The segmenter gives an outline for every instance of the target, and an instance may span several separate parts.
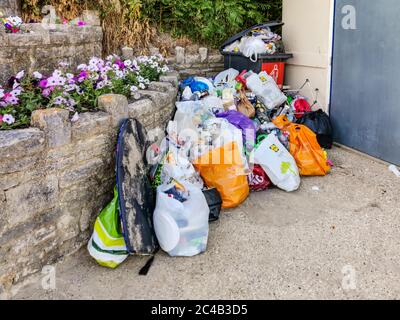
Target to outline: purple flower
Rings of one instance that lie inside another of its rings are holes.
[[[39,82],[39,86],[43,89],[47,87],[47,79],[44,79]]]
[[[123,61],[118,59],[119,60],[117,60],[113,63],[119,67],[119,69],[123,70],[125,69],[125,65]]]
[[[84,70],[82,70],[78,76],[78,80],[79,82],[83,82],[84,80],[88,78],[88,73]]]
[[[86,26],[86,22],[82,21],[78,21],[77,26],[83,27],[81,26]]]

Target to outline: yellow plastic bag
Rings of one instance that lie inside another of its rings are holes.
[[[245,168],[240,153],[239,148],[236,142],[233,141],[221,147],[212,150],[196,159],[193,164],[199,172],[205,183],[210,188],[216,188],[219,192],[223,201],[222,208],[233,208],[245,201],[249,194],[249,187],[245,173]]]
[[[289,133],[290,152],[295,159],[301,176],[325,176],[331,169],[327,162],[325,153],[318,143],[315,133],[306,126],[292,123],[288,120],[286,116],[282,115],[276,118],[273,122],[278,128]]]

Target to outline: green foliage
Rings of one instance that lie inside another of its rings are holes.
[[[39,18],[41,5],[50,4],[54,5],[60,15],[69,19],[75,17],[84,9],[97,9],[103,21],[103,26],[106,37],[112,44],[105,43],[105,47],[116,47],[118,38],[120,42],[134,46],[141,45],[146,45],[147,41],[152,35],[148,22],[162,32],[171,33],[174,37],[188,36],[192,41],[217,47],[231,35],[258,23],[281,19],[282,0],[21,0],[25,20],[32,18]]]
[[[244,0],[142,0],[142,14],[155,22],[161,31],[171,33],[175,36],[188,36],[193,40],[206,43],[217,47],[231,35],[255,24],[265,22],[271,20],[277,20],[281,19],[281,14],[282,0],[263,0],[265,1]]]

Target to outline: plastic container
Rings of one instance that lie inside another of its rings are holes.
[[[201,189],[189,184],[183,184],[189,192],[189,198],[183,203],[175,199],[168,196],[164,191],[169,189],[171,185],[166,186],[164,185],[159,186],[157,190],[157,200],[156,207],[153,218],[155,231],[160,245],[162,249],[172,256],[193,256],[201,253],[206,250],[208,235],[208,223],[210,210],[206,199]]]
[[[282,88],[284,83],[285,69],[286,61],[294,56],[289,53],[263,54],[257,54],[257,62],[250,61],[252,60],[241,53],[229,52],[224,52],[223,49],[237,40],[244,36],[252,30],[258,28],[268,27],[272,30],[276,29],[284,25],[284,23],[275,21],[256,25],[233,36],[223,43],[219,50],[224,57],[224,69],[234,68],[240,72],[244,70],[250,70],[258,73],[262,71],[266,71],[273,78],[280,88]]]

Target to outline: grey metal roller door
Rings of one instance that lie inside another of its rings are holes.
[[[330,111],[335,132],[335,141],[379,158],[400,165],[400,0],[336,0],[335,9],[334,46],[333,55],[331,100]],[[350,4],[355,10],[354,20],[349,20],[349,11],[342,8],[348,9]]]

